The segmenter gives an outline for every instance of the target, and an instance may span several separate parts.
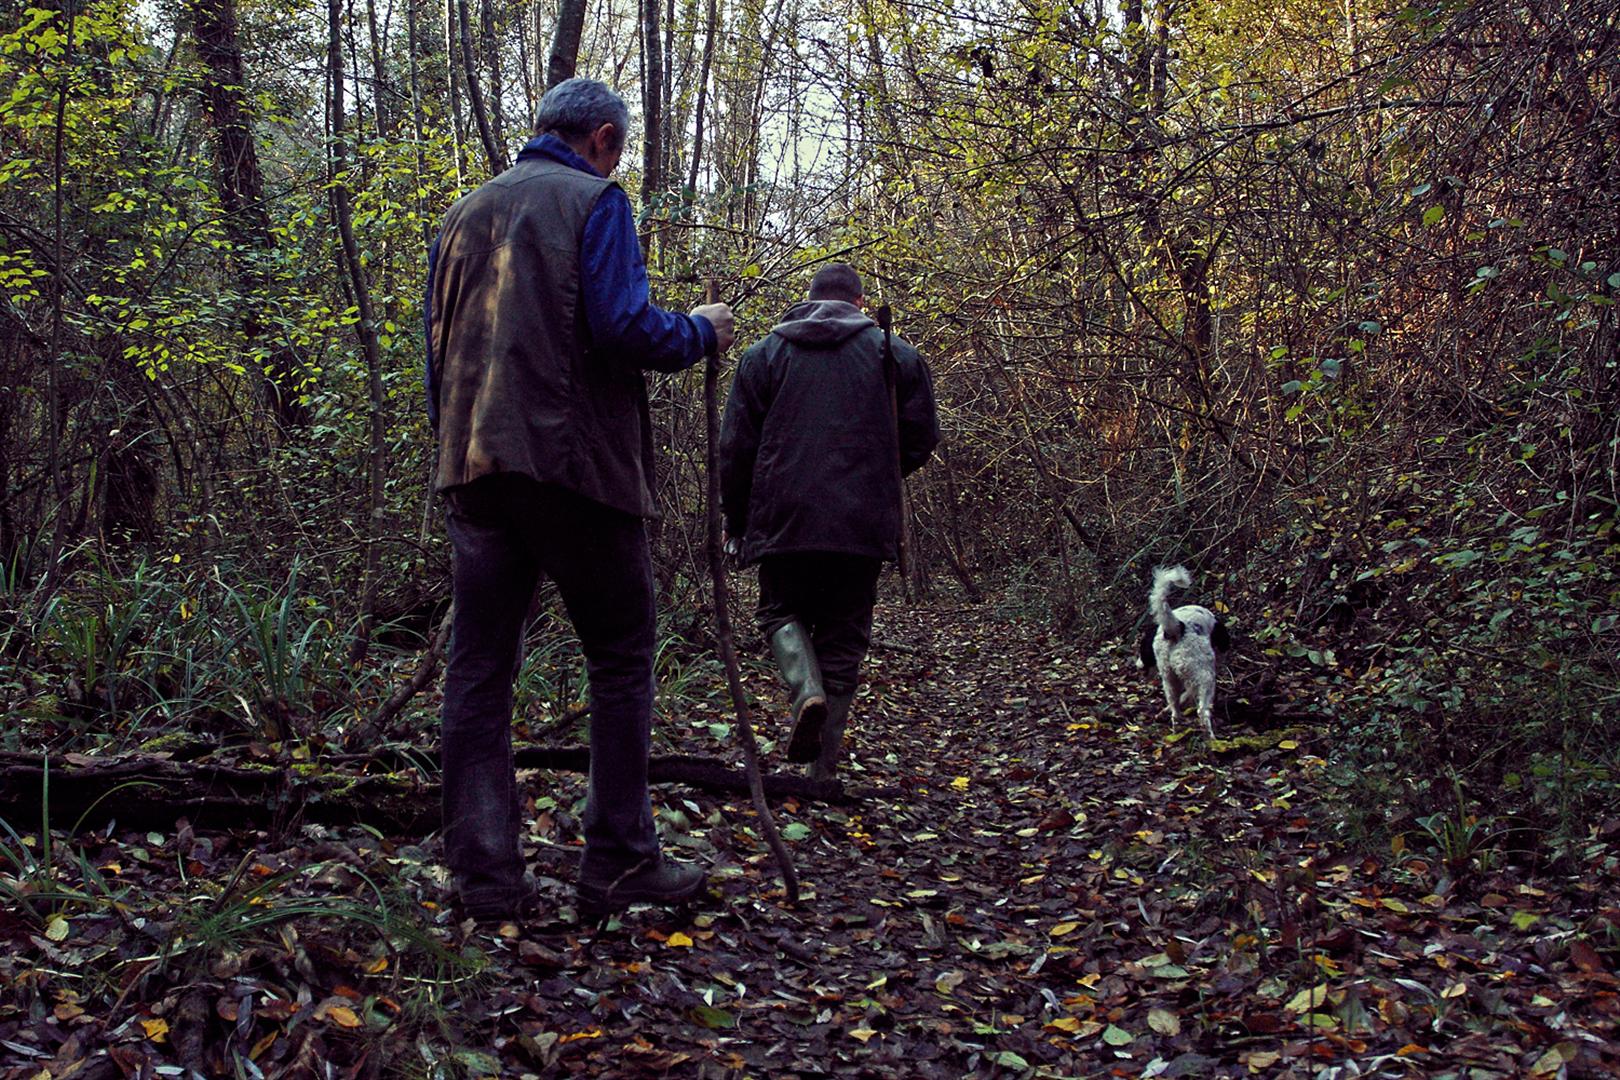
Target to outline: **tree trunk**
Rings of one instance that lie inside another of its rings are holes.
[[[218,197],[226,216],[224,229],[238,250],[237,269],[243,305],[241,329],[250,345],[263,337],[266,322],[260,305],[275,292],[260,258],[275,248],[264,198],[264,183],[249,111],[241,53],[236,33],[235,0],[189,0],[195,38],[203,69],[203,102],[215,137],[215,160]],[[307,415],[299,399],[307,373],[301,361],[287,348],[271,349],[260,386],[280,428],[284,431],[303,425]]]
[[[0,752],[0,819],[33,826],[47,808],[50,821],[78,821],[93,828],[112,818],[128,828],[166,828],[183,815],[197,828],[294,827],[301,823],[367,824],[393,835],[426,834],[440,825],[438,785],[421,779],[413,761],[386,761],[371,753],[329,762],[331,769],[297,773],[285,767],[241,766],[140,757],[101,759],[79,755],[51,757],[47,784],[46,759],[34,754]],[[648,782],[681,784],[723,795],[749,792],[748,776],[716,758],[678,755],[650,758]],[[882,790],[848,790],[840,780],[818,781],[800,775],[771,773],[760,777],[765,795],[841,803],[896,794]],[[588,773],[590,751],[585,747],[517,747],[514,756],[519,768]],[[108,796],[127,788],[133,793]]]
[[[380,137],[387,138],[392,136],[397,125],[396,112],[389,98],[390,93],[384,61],[375,0],[366,0],[366,9],[373,76],[373,99],[377,131]]]
[[[708,84],[710,79],[718,21],[718,0],[709,0],[705,41],[702,56],[696,102],[694,142],[688,176],[688,187],[692,192],[695,201],[699,172],[702,158],[705,130],[705,114]]]
[[[586,0],[560,0],[557,22],[554,30],[547,67],[546,86],[548,90],[575,75],[586,10]]]
[[[498,175],[508,167],[504,150],[495,138],[476,72],[466,0],[455,0],[459,26],[460,49],[469,102],[492,175]]]
[[[64,299],[67,272],[64,253],[65,153],[66,112],[74,55],[77,4],[70,0],[66,43],[61,61],[62,72],[57,95],[53,142],[53,196],[52,200],[54,264],[51,273],[51,294],[52,298],[47,385],[48,466],[54,499],[53,534],[47,573],[47,593],[54,587],[69,531],[67,509],[69,494],[68,479],[61,460],[60,428],[62,421],[60,372],[65,368],[62,354]]]
[[[444,38],[446,65],[446,77],[449,94],[455,150],[456,177],[458,187],[465,187],[468,168],[466,149],[467,139],[461,99],[460,51],[456,0],[444,0]]]
[[[661,0],[641,0],[642,36],[644,76],[642,90],[643,118],[643,170],[641,200],[645,223],[640,233],[644,259],[649,256],[651,243],[652,217],[644,214],[662,187],[663,65],[659,21]]]
[[[345,132],[344,75],[341,44],[342,0],[328,0],[331,140],[330,147],[331,192],[340,234],[341,250],[360,316],[356,331],[366,362],[370,403],[370,451],[368,504],[364,534],[365,551],[360,603],[360,620],[350,660],[357,662],[365,656],[376,600],[381,549],[379,542],[385,504],[386,480],[386,443],[385,400],[381,372],[382,363],[369,285],[361,261],[353,228],[351,202],[348,190]]]
[[[482,0],[480,45],[484,61],[489,73],[491,125],[495,144],[502,148],[503,155],[507,144],[505,129],[504,100],[505,88],[497,35],[497,23],[492,0]]]

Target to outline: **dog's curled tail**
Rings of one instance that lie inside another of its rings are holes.
[[[1167,596],[1173,588],[1185,588],[1191,586],[1191,578],[1185,567],[1179,565],[1172,567],[1160,567],[1155,569],[1149,599],[1150,612],[1165,636],[1172,641],[1179,640],[1182,628],[1180,622],[1172,615]]]

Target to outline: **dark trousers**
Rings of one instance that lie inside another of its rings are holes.
[[[858,683],[862,664],[870,645],[872,615],[881,560],[871,557],[814,552],[763,556],[759,563],[759,602],[756,616],[761,633],[768,640],[784,624],[796,620],[809,632],[822,672],[824,688],[831,694],[853,693]]]
[[[445,859],[462,900],[503,899],[521,888],[524,870],[519,841],[519,804],[511,747],[513,683],[520,661],[524,618],[540,572],[555,581],[583,648],[590,684],[590,777],[584,824],[586,844],[582,872],[609,877],[659,851],[647,785],[655,636],[653,579],[644,521],[566,491],[508,473],[481,478],[447,493],[447,522],[453,549],[454,614],[444,693],[441,734]]]

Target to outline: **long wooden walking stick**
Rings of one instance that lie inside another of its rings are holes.
[[[892,315],[890,306],[885,303],[878,308],[876,320],[883,333],[883,373],[889,396],[890,415],[893,421],[893,456],[897,486],[897,506],[900,523],[898,545],[897,572],[910,598],[910,537],[908,508],[906,498],[898,396],[898,366],[893,352],[891,331]]]
[[[718,379],[720,367],[718,355],[712,352],[706,359],[704,387],[707,443],[707,551],[713,589],[717,642],[735,712],[743,750],[751,800],[763,832],[781,872],[787,903],[796,906],[799,901],[799,882],[790,857],[765,798],[758,758],[758,748],[742,683],[729,614],[729,592],[723,547],[718,454],[719,428]],[[718,285],[711,279],[706,284],[706,302],[718,302]]]

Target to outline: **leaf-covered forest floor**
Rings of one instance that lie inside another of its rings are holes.
[[[1441,853],[1414,841],[1366,850],[1336,844],[1333,813],[1318,795],[1331,724],[1235,727],[1223,747],[1169,728],[1156,682],[1136,671],[1125,644],[1098,655],[980,608],[909,611],[883,607],[854,729],[853,788],[884,792],[841,807],[786,799],[775,806],[805,888],[802,904],[790,910],[745,796],[725,799],[666,784],[653,797],[672,850],[711,868],[712,895],[685,913],[638,907],[601,930],[579,924],[571,906],[580,775],[524,773],[533,811],[526,845],[548,907],[536,925],[480,928],[454,921],[432,839],[307,825],[278,837],[205,821],[166,832],[4,837],[16,867],[34,860],[38,903],[0,910],[0,1077],[485,1075],[746,1077],[1177,1076],[1597,1076],[1620,1070],[1620,903],[1609,832],[1594,830],[1590,864],[1573,873],[1508,855],[1448,872]],[[717,687],[680,723],[726,720]],[[777,699],[764,669],[747,676],[758,700]]]

